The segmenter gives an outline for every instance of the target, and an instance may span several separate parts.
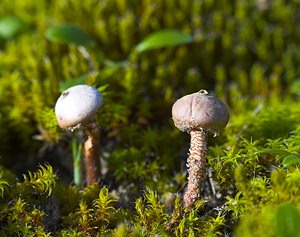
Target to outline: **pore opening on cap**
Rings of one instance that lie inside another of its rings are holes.
[[[205,89],[201,89],[201,91],[200,89],[198,93],[202,95],[207,95],[208,93]]]

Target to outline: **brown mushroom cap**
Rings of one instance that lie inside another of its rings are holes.
[[[210,95],[204,90],[200,90],[199,92],[187,95],[179,99],[173,104],[172,111],[172,116],[175,126],[182,131],[188,131],[206,129],[214,131],[219,131],[223,129],[227,124],[229,120],[229,114],[227,106],[221,101],[214,96]]]

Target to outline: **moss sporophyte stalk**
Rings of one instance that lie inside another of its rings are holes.
[[[93,117],[96,113],[102,104],[103,99],[101,93],[97,89],[90,86],[84,85],[78,85],[70,88],[64,91],[58,99],[55,107],[55,111],[58,123],[61,128],[71,129],[71,131],[81,126],[83,126],[86,130],[88,137],[84,144],[85,161],[86,179],[87,185],[97,182],[101,176],[101,172],[99,156],[99,129],[97,125],[93,120]]]
[[[207,142],[207,135],[211,132],[215,134],[226,126],[229,120],[229,113],[226,105],[214,96],[208,94],[207,90],[200,90],[199,92],[184,96],[175,102],[172,108],[172,116],[175,126],[184,132],[188,132],[191,136],[191,140],[189,152],[189,156],[187,160],[188,176],[188,182],[186,190],[183,196],[183,204],[185,208],[193,207],[196,201],[200,199],[200,194],[201,184],[204,178],[205,173]]]

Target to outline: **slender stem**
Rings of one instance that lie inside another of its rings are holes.
[[[82,145],[78,143],[75,137],[73,137],[72,140],[72,147],[73,165],[73,174],[74,184],[79,186],[80,184],[81,186],[81,159]]]
[[[203,129],[199,131],[190,131],[191,138],[191,142],[189,152],[189,156],[187,161],[188,173],[188,182],[186,190],[183,196],[183,207],[188,208],[193,207],[196,201],[200,199],[200,192],[201,184],[203,180],[205,175],[206,157],[207,144],[206,139],[206,133]]]
[[[89,66],[89,71],[91,72],[95,72],[95,66],[93,61],[87,49],[87,48],[84,47],[84,46],[80,46],[79,45],[78,50],[81,54],[87,61]]]
[[[86,129],[88,137],[84,144],[85,161],[86,179],[87,185],[93,184],[94,183],[100,181],[101,173],[100,161],[99,156],[99,129],[96,123],[95,122],[91,122],[84,125]]]
[[[214,199],[216,196],[216,192],[213,179],[212,178],[212,173],[211,169],[208,169],[209,182]]]

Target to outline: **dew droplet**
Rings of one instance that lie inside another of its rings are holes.
[[[75,126],[66,128],[68,131],[73,132],[81,127],[81,123],[80,123]]]
[[[213,137],[217,137],[219,134],[219,132],[214,131],[213,133]]]

